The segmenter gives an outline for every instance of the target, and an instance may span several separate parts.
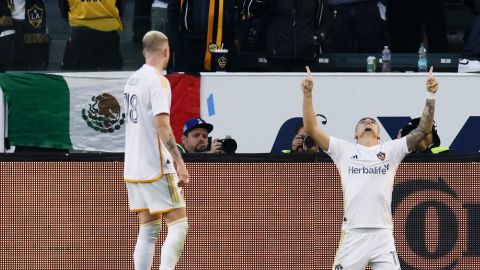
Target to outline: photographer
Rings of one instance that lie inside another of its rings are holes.
[[[292,153],[315,153],[319,152],[318,146],[306,131],[303,125],[303,123],[301,123],[297,128],[295,134],[295,135],[292,141],[291,149],[287,150],[284,150],[281,152],[287,154]]]
[[[439,136],[437,132],[437,127],[435,123],[433,123],[432,130],[430,133],[426,134],[422,141],[419,142],[412,152],[413,153],[429,153],[433,154],[450,153],[450,148],[440,145],[441,141]],[[405,137],[419,126],[420,118],[416,118],[411,120],[408,124],[401,129],[399,131],[397,138]]]
[[[200,118],[192,118],[185,122],[183,129],[182,144],[177,144],[178,148],[181,153],[205,153],[218,154],[222,153],[233,154],[236,150],[237,146],[236,141],[227,136],[225,139],[212,139],[208,135],[213,129],[213,125],[206,122]]]

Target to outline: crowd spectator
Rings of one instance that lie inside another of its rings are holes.
[[[32,0],[28,1],[22,0],[2,0],[0,3],[0,72],[4,72],[8,69],[35,70],[42,70],[48,68],[49,56],[50,39],[47,33],[45,4],[43,0]]]
[[[440,146],[441,142],[439,135],[438,135],[435,122],[432,127],[432,131],[423,138],[423,140],[418,143],[415,147],[412,152],[417,153],[431,153],[435,154],[444,153],[449,153],[450,151],[448,147]],[[404,137],[417,128],[420,122],[420,118],[416,118],[411,120],[408,124],[399,131],[398,138]]]
[[[236,48],[233,41],[234,37],[235,21],[238,17],[238,11],[235,4],[235,0],[223,0],[223,9],[217,0],[171,0],[168,5],[167,12],[168,18],[167,31],[173,52],[173,70],[180,72],[199,72],[212,70],[212,53],[217,49],[223,48],[228,50],[229,55],[236,54]],[[227,69],[233,68],[229,63]]]
[[[166,33],[166,25],[168,20],[167,13],[167,9],[169,1],[170,0],[154,0],[152,4],[151,15],[151,26],[152,30],[156,30],[162,32],[162,33]]]
[[[181,153],[222,153],[222,145],[218,139],[214,139],[209,146],[209,134],[213,129],[213,125],[206,122],[200,118],[193,118],[186,121],[183,128],[182,143],[177,145]]]
[[[242,0],[240,7],[240,24],[246,24],[256,17],[267,16],[267,21],[266,44],[265,53],[267,61],[267,71],[276,72],[299,71],[303,70],[305,66],[315,66],[315,61],[320,51],[318,46],[322,36],[321,32],[323,5],[323,0],[307,1],[275,0]],[[240,40],[245,40],[244,33]],[[238,27],[242,30],[246,27]]]
[[[385,6],[376,0],[328,0],[329,18],[330,27],[328,32],[327,51],[334,53],[351,53],[355,52],[362,53],[377,53],[382,51],[383,46],[387,45],[387,31],[385,13]]]
[[[306,131],[304,127],[303,123],[298,126],[296,130],[295,135],[292,140],[291,149],[281,151],[286,154],[291,153],[315,153],[319,152],[319,150],[318,146],[315,142]]]
[[[248,20],[244,20],[240,19],[239,23],[236,24],[236,32],[240,33],[234,41],[236,43],[236,47],[240,49],[241,52],[258,52],[260,53],[265,51],[266,39],[268,16],[260,16],[258,17],[254,17]]]
[[[465,45],[461,60],[459,61],[458,72],[480,72],[480,0],[465,0],[465,2],[471,9],[475,15],[475,18],[470,32],[469,37]]]
[[[133,43],[141,46],[143,37],[150,29],[157,30],[152,28],[152,19],[151,17],[152,7],[154,0],[134,0],[134,16],[132,26],[132,30],[133,34],[132,39]],[[164,33],[164,31],[158,30]]]
[[[120,17],[121,15],[122,0],[85,1],[81,0],[59,0],[60,9],[63,17],[68,19],[71,30],[70,37],[67,42],[64,53],[62,65],[62,69],[73,70],[118,70],[122,69],[123,59],[119,48],[120,40],[118,32],[123,30],[123,25]]]
[[[387,21],[389,28],[391,43],[391,51],[395,53],[414,53],[418,52],[421,43],[424,43],[429,52],[439,53],[443,53],[447,51],[447,34],[444,7],[445,0],[388,0],[387,13]]]

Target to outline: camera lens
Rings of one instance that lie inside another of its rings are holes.
[[[222,144],[222,150],[227,154],[234,154],[237,148],[237,144],[235,140],[227,137],[228,138],[224,138],[226,139],[221,140]]]
[[[304,140],[303,138],[303,143],[305,147],[305,148],[309,149],[315,146],[315,143],[313,139],[309,136],[305,136]]]

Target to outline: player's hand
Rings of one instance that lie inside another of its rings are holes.
[[[311,94],[311,93],[313,89],[313,78],[311,74],[311,72],[308,66],[306,66],[307,75],[305,79],[303,81],[301,85],[303,93],[306,94]]]
[[[427,91],[432,93],[434,94],[438,91],[439,87],[439,85],[433,74],[433,66],[431,66],[429,71],[429,75],[426,83],[427,89]]]
[[[298,151],[303,148],[303,139],[301,135],[296,135],[293,140],[292,143],[292,150],[297,151]]]
[[[186,168],[186,166],[184,162],[179,162],[181,163],[177,163],[177,173],[179,177],[178,187],[183,187],[187,185],[189,182],[189,174]]]
[[[217,154],[222,152],[222,143],[217,139],[213,139],[215,140],[212,140],[211,148],[209,152],[207,153]]]

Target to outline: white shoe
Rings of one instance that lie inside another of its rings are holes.
[[[480,61],[476,60],[460,59],[458,67],[458,73],[480,73]]]

